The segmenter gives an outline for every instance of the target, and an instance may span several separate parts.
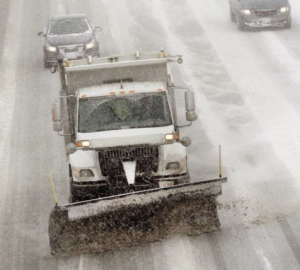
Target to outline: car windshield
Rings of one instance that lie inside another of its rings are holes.
[[[170,112],[168,105],[167,97],[165,92],[154,94],[137,94],[133,96],[113,97],[94,97],[82,99],[79,100],[78,127],[78,131],[84,133],[133,128],[139,128],[158,127],[171,125],[172,123]]]
[[[51,35],[69,35],[73,34],[90,33],[91,29],[86,19],[69,19],[67,20],[55,20],[51,21],[50,29],[48,34]]]

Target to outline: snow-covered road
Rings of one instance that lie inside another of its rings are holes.
[[[0,0],[0,184],[0,269],[99,269],[103,270],[166,269],[186,270],[197,269],[300,269],[300,163],[300,1],[292,0],[293,28],[288,30],[249,32],[239,32],[235,24],[230,21],[228,2],[224,0],[86,0],[31,0]],[[51,257],[48,241],[47,227],[49,212],[53,206],[48,175],[52,173],[57,186],[59,203],[67,202],[68,184],[67,170],[62,139],[53,132],[50,111],[52,101],[58,96],[59,88],[58,74],[53,75],[43,68],[42,39],[37,36],[50,16],[67,12],[72,13],[79,12],[86,13],[95,26],[100,26],[104,29],[99,35],[102,55],[131,53],[135,51],[157,51],[161,46],[171,53],[184,55],[184,64],[174,68],[175,83],[188,86],[196,92],[199,120],[187,132],[194,142],[189,149],[189,165],[193,179],[205,179],[217,176],[217,147],[222,144],[224,169],[229,180],[223,187],[223,195],[219,198],[220,206],[221,231],[196,237],[183,236],[126,250],[99,255],[83,255],[59,259]]]

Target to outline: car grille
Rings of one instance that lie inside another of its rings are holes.
[[[67,46],[59,46],[59,52],[62,53],[74,53],[81,52],[83,51],[83,47],[85,46],[82,45],[71,45]]]
[[[159,147],[157,146],[135,146],[133,147],[107,148],[99,150],[99,159],[101,171],[104,176],[125,176],[125,173],[123,169],[122,161],[136,161],[136,172],[142,174],[151,174],[152,171],[156,173],[158,169]]]
[[[275,9],[273,10],[255,10],[254,12],[256,16],[263,17],[268,17],[276,15],[277,10]]]

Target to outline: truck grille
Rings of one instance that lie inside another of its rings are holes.
[[[122,161],[137,161],[136,170],[137,173],[146,174],[150,174],[152,171],[157,172],[158,168],[158,164],[159,150],[158,146],[137,146],[133,147],[108,148],[99,150],[99,159],[101,171],[104,176],[125,176],[123,168]]]
[[[277,10],[275,9],[273,10],[256,10],[254,11],[255,15],[259,16],[260,17],[268,17],[276,15]]]

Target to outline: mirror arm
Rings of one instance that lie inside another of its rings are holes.
[[[180,86],[174,86],[176,85],[172,86],[167,86],[170,88],[175,88],[179,90],[186,90],[190,91],[189,88]]]
[[[75,98],[77,98],[76,95],[65,95],[67,96],[62,96],[56,99],[55,101],[65,98],[72,98],[70,97]]]
[[[76,134],[65,134],[58,132],[56,133],[60,136],[72,136]]]
[[[175,127],[178,128],[182,128],[187,127],[192,125],[192,121],[190,121],[189,124],[179,126],[179,125]]]

